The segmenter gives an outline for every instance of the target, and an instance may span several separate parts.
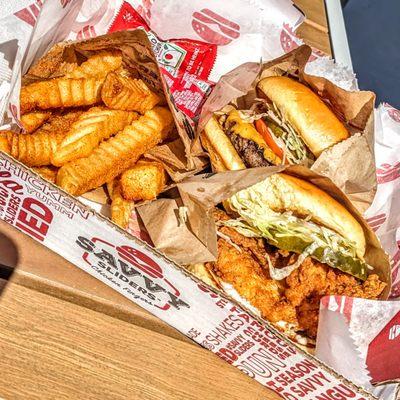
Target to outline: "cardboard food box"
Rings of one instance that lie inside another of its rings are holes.
[[[344,378],[312,356],[303,351],[266,322],[253,315],[221,293],[199,281],[196,277],[141,240],[122,230],[105,217],[42,178],[22,164],[2,152],[0,158],[0,219],[29,236],[170,325],[262,384],[286,399],[370,399],[375,398]],[[181,135],[190,132],[190,122],[175,108],[172,99],[166,94]],[[145,32],[129,33],[140,40],[140,46],[150,61],[155,60],[151,46],[146,37]],[[56,36],[46,43],[29,49],[25,59],[33,60],[48,49],[48,44],[58,40]],[[18,115],[13,105],[19,95],[15,87],[11,99],[11,113]]]

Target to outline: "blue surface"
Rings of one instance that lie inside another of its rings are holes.
[[[344,17],[354,70],[358,78],[360,89],[371,90],[377,94],[377,102],[386,101],[396,108],[400,108],[400,0],[349,0],[344,9]]]

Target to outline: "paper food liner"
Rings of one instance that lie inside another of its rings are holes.
[[[213,113],[220,110],[229,103],[233,103],[240,109],[249,109],[257,95],[255,88],[259,80],[268,76],[289,75],[306,84],[326,102],[343,123],[344,122],[352,137],[333,146],[321,154],[311,168],[315,171],[331,178],[337,186],[341,188],[357,207],[361,211],[365,211],[372,203],[376,190],[375,164],[373,146],[374,141],[373,116],[375,96],[372,92],[364,91],[346,91],[323,77],[312,76],[304,72],[308,60],[311,54],[311,47],[302,45],[284,56],[263,64],[251,63],[243,64],[222,77],[205,103],[199,120],[198,136]]]
[[[321,175],[302,166],[281,167],[266,167],[224,172],[215,174],[204,174],[191,177],[177,184],[187,220],[185,224],[185,230],[181,229],[184,234],[180,235],[176,227],[182,224],[181,212],[177,204],[167,213],[161,212],[161,204],[157,208],[157,204],[164,200],[157,200],[150,205],[139,206],[138,211],[151,238],[157,248],[162,248],[167,256],[182,264],[194,264],[206,261],[215,261],[217,254],[217,241],[216,228],[212,212],[215,205],[230,197],[237,192],[263,180],[270,175],[283,170],[289,174],[308,181],[326,192],[344,206],[350,212],[363,228],[366,240],[365,261],[374,268],[374,271],[387,286],[381,297],[386,299],[390,291],[391,283],[390,265],[388,256],[382,248],[375,234],[352,203],[330,179]],[[214,256],[207,260],[205,256],[198,257],[198,250],[195,246],[203,246]],[[193,238],[187,239],[189,230],[198,239],[197,244],[193,247]],[[173,239],[173,252],[169,253],[168,249],[171,245]],[[159,220],[159,224],[147,222]]]
[[[339,296],[328,296],[321,299],[316,355],[319,359],[331,366],[339,373],[362,387],[382,400],[395,400],[399,392],[400,366],[398,362],[398,355],[400,347],[400,301],[379,301]]]

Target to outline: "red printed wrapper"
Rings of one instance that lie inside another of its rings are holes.
[[[400,301],[379,301],[339,296],[330,296],[322,298],[320,308],[320,315],[316,353],[317,357],[331,366],[340,373],[365,388],[379,398],[385,400],[395,400],[399,390],[400,370],[399,356],[400,350]]]

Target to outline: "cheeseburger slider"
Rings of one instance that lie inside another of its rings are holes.
[[[261,79],[257,86],[257,90],[259,98],[253,106],[251,111],[241,111],[230,108],[225,111],[217,113],[210,119],[201,135],[204,146],[209,152],[213,166],[217,171],[241,169],[248,167],[275,165],[283,163],[311,165],[321,152],[350,136],[345,127],[325,103],[311,89],[295,80],[285,76],[274,76]]]
[[[296,339],[305,335],[315,339],[318,324],[319,301],[323,295],[342,295],[374,299],[381,295],[386,285],[364,259],[366,248],[366,240],[362,226],[346,208],[325,192],[308,182],[284,173],[277,173],[251,187],[240,191],[229,199],[229,215],[220,209],[215,209],[218,241],[218,260],[205,264],[219,286],[233,297],[237,296],[290,336]]]

